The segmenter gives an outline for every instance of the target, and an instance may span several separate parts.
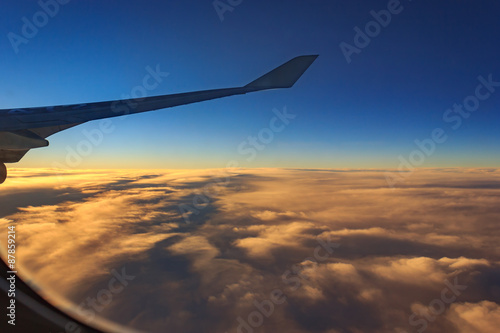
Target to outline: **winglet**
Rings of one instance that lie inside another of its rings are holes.
[[[295,58],[280,66],[245,86],[245,88],[249,88],[259,90],[278,88],[291,88],[295,83],[318,57],[318,55],[311,55],[309,56],[300,56]]]

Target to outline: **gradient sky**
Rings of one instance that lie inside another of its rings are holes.
[[[225,167],[228,161],[235,160],[245,167],[356,168],[398,168],[400,155],[407,158],[416,148],[413,140],[430,138],[433,128],[442,128],[449,137],[421,166],[428,167],[461,166],[500,167],[500,141],[499,122],[500,88],[481,104],[478,110],[456,130],[442,120],[445,111],[474,93],[480,75],[500,81],[500,29],[498,1],[401,1],[402,10],[360,53],[352,55],[352,62],[348,64],[339,46],[341,42],[353,44],[355,26],[362,28],[373,19],[369,11],[386,9],[388,1],[362,1],[358,3],[335,1],[244,1],[220,19],[211,1],[70,1],[32,38],[15,52],[8,38],[10,31],[21,36],[24,16],[31,21],[40,8],[36,1],[22,1],[5,3],[0,18],[0,43],[0,108],[54,105],[120,99],[142,83],[148,65],[171,74],[149,96],[180,92],[243,85],[295,56],[307,54],[320,54],[319,58],[292,89],[269,91],[195,104],[113,120],[114,130],[74,168],[200,168]],[[83,131],[99,128],[99,122],[92,122],[50,137],[51,147],[30,152],[18,167],[51,167],[57,164],[69,167],[65,161],[68,148],[75,149],[85,138]],[[250,135],[256,135],[269,124],[274,107],[281,110],[285,107],[296,117],[251,163],[237,148]]]

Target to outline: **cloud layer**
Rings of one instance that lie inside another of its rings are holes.
[[[1,188],[0,224],[16,223],[18,236],[18,264],[26,278],[50,300],[81,315],[83,319],[99,324],[99,317],[148,332],[409,332],[494,332],[500,325],[500,230],[500,171],[493,169],[451,169],[419,170],[394,189],[387,186],[383,172],[366,170],[297,170],[273,169],[170,171],[79,171],[61,173],[51,170],[24,170],[12,170],[10,180]],[[119,273],[129,276],[119,289]]]

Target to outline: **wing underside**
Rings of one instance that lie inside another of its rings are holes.
[[[19,131],[11,132],[0,132],[0,138],[4,134],[18,135],[25,138],[34,138],[38,140],[47,142],[47,146],[49,141],[43,140],[54,134],[78,125],[80,124],[76,123],[76,124],[62,125],[53,126],[47,127],[36,128],[28,130]],[[7,163],[16,163],[20,161],[26,154],[30,149],[34,148],[34,144],[33,146],[23,149],[24,148],[12,149],[0,149],[0,162]]]

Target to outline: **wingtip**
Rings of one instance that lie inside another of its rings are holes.
[[[261,90],[277,88],[289,88],[293,86],[318,57],[320,55],[303,55],[294,58],[247,85],[246,87],[258,90]]]
[[[313,55],[304,55],[296,57],[295,59],[298,58],[310,58],[311,60],[315,60],[320,56],[317,54]]]

